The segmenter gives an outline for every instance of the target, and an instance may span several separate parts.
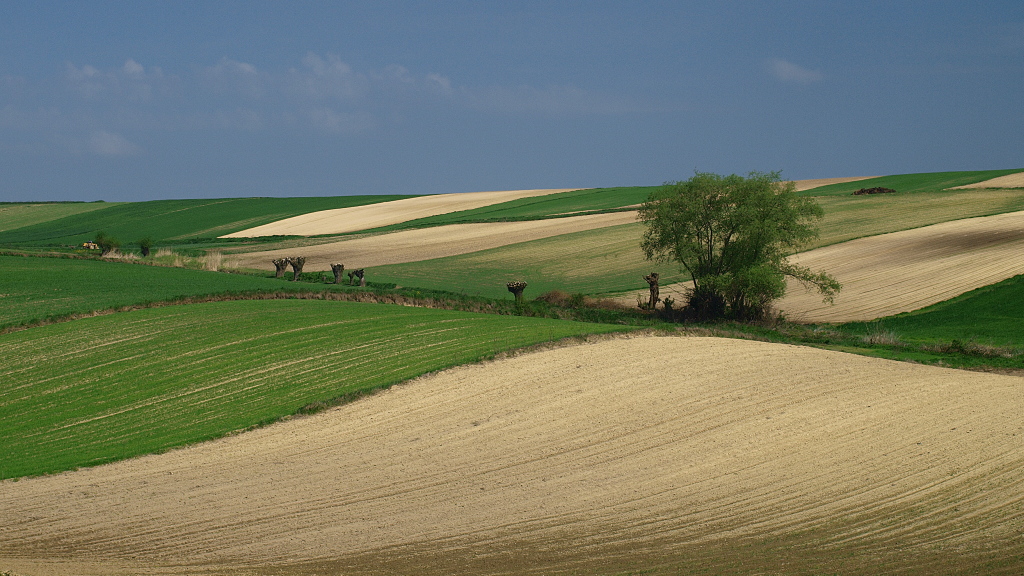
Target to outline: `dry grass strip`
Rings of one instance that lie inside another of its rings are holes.
[[[401,231],[303,247],[230,255],[227,261],[229,266],[273,270],[272,259],[300,254],[307,258],[304,270],[310,271],[329,270],[332,263],[344,263],[347,268],[360,268],[426,260],[462,254],[559,235],[635,222],[637,213],[631,211],[540,220],[513,222],[458,224]]]

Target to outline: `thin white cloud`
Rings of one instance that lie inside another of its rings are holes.
[[[328,54],[325,59],[309,51],[302,60],[303,68],[290,70],[287,81],[289,91],[315,100],[338,99],[350,99],[365,93],[369,87],[368,80],[365,75],[354,72],[351,67],[336,55]]]
[[[141,148],[120,135],[105,131],[95,131],[91,136],[88,143],[88,148],[93,154],[110,157],[135,155],[141,153]]]
[[[425,80],[425,84],[430,91],[442,94],[451,94],[452,90],[451,83],[449,79],[439,74],[431,73],[426,75]]]
[[[218,92],[236,92],[248,97],[255,98],[263,96],[265,88],[265,78],[254,65],[234,60],[223,56],[216,65],[205,68],[202,74],[213,89]]]
[[[67,63],[65,77],[71,88],[87,98],[107,100],[121,98],[140,100],[149,100],[156,91],[169,91],[168,81],[159,67],[146,68],[130,57],[120,68],[104,71],[87,64],[79,68],[71,63]]]
[[[145,72],[144,67],[134,60],[132,59],[128,59],[122,68],[123,72],[128,76],[135,77],[139,77],[143,76]]]
[[[802,84],[807,84],[819,81],[823,79],[823,74],[818,71],[805,68],[791,62],[778,58],[774,58],[769,60],[767,64],[769,72],[778,79],[785,82],[792,82]]]

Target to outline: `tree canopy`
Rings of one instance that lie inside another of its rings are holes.
[[[678,262],[691,276],[694,283],[687,307],[691,314],[702,319],[727,316],[742,319],[759,318],[768,312],[771,303],[785,294],[785,277],[789,276],[817,289],[827,302],[831,302],[841,285],[825,272],[816,272],[787,262],[786,257],[818,235],[817,222],[824,215],[821,207],[811,199],[796,196],[794,183],[782,181],[778,172],[752,172],[747,177],[697,172],[690,180],[668,183],[640,207],[640,219],[647,226],[640,246],[649,260]]]

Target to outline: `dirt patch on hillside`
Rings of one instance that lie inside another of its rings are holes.
[[[1003,176],[977,183],[951,188],[949,189],[966,189],[989,188],[1024,188],[1024,172],[1012,174]]]
[[[917,555],[944,554],[942,562],[962,562],[995,550],[1003,559],[1022,558],[1023,497],[1018,489],[1024,478],[1024,385],[1019,378],[911,365],[795,346],[709,338],[641,337],[554,349],[438,373],[335,410],[173,452],[55,476],[0,483],[0,566],[33,574],[480,574],[523,574],[568,571],[613,573],[677,561],[688,568],[696,553],[717,574],[731,559],[755,573],[778,557],[799,556],[782,571],[864,573],[919,567]],[[820,554],[827,569],[810,570],[805,555]]]
[[[821,303],[821,299],[795,282],[790,283],[787,297],[778,304],[790,319],[813,322],[839,322],[867,320],[921,308],[1024,272],[1024,211],[1000,215],[960,220],[899,232],[859,239],[794,255],[792,262],[832,273],[844,286],[833,307]]]
[[[570,191],[576,189],[535,189],[533,190],[501,191],[430,195],[361,206],[313,212],[229,234],[221,237],[226,238],[237,238],[282,235],[297,235],[304,236],[326,234],[339,234],[381,227],[416,219],[458,211],[467,210],[518,199]]]
[[[834,178],[812,179],[794,181],[797,191],[802,191],[833,184],[853,182],[877,177],[879,176],[867,176],[865,177],[850,177]]]
[[[271,260],[282,257],[299,255],[307,257],[304,270],[309,271],[329,270],[332,263],[344,263],[347,269],[360,268],[426,260],[462,254],[569,233],[635,222],[637,217],[636,211],[518,222],[459,224],[381,234],[298,248],[236,254],[227,258],[227,265],[270,270],[274,270]]]

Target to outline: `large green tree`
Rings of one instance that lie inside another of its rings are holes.
[[[786,257],[818,235],[817,222],[824,215],[821,207],[811,199],[796,196],[793,182],[783,182],[778,172],[752,172],[746,177],[697,172],[690,180],[669,183],[653,194],[640,208],[640,218],[646,225],[641,247],[649,260],[678,262],[691,276],[695,285],[689,295],[687,311],[699,320],[721,317],[752,319],[763,317],[769,310],[771,303],[785,294],[787,275],[819,290],[825,302],[831,302],[841,285],[826,272],[817,272],[789,263]]]

